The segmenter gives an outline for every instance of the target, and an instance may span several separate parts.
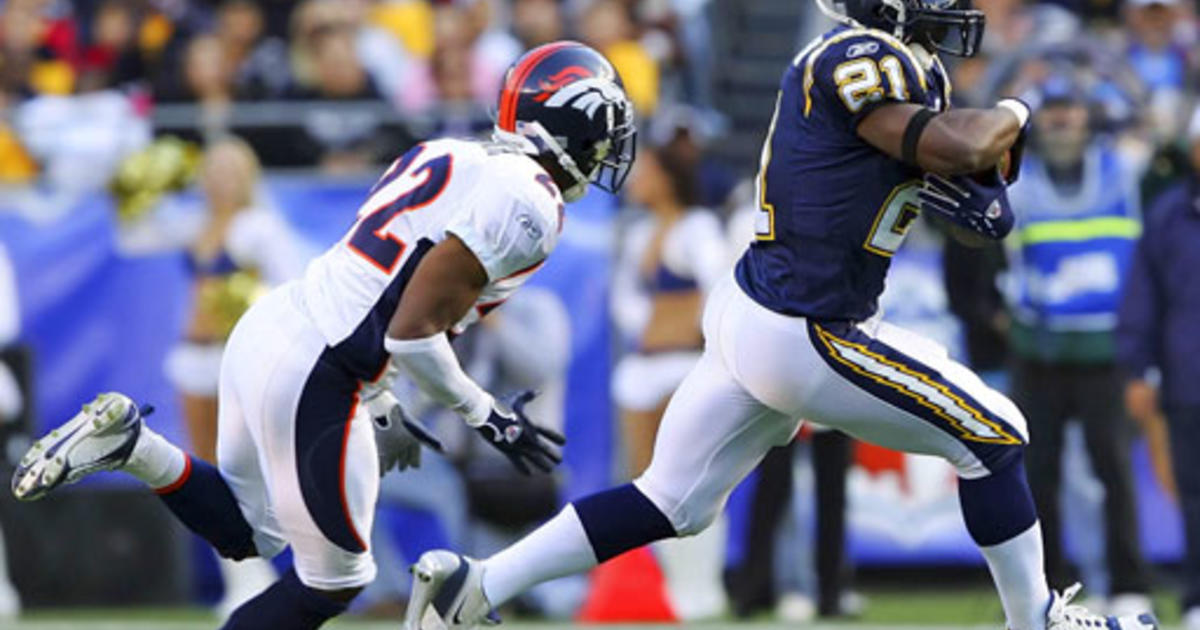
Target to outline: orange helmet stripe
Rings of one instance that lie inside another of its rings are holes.
[[[521,88],[528,76],[539,63],[551,54],[566,47],[579,44],[571,41],[561,41],[546,45],[536,50],[512,69],[501,93],[498,115],[500,129],[507,131],[515,131],[515,127],[518,102]]]

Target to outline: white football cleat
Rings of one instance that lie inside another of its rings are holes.
[[[1148,612],[1137,615],[1118,617],[1106,617],[1093,613],[1083,606],[1070,604],[1071,600],[1077,595],[1082,588],[1080,584],[1075,584],[1061,593],[1052,590],[1052,599],[1047,614],[1046,630],[1160,630],[1160,626],[1154,615]]]
[[[492,611],[482,588],[482,578],[483,570],[480,561],[445,550],[433,550],[423,554],[411,568],[413,577],[412,588],[404,621],[406,630],[468,630],[481,624],[496,625],[500,620]]]
[[[73,418],[36,442],[22,458],[13,476],[11,488],[17,500],[30,501],[39,499],[60,486],[73,483],[94,472],[117,469],[126,463],[140,434],[142,425],[142,413],[131,399],[119,393],[104,393],[83,407]]]

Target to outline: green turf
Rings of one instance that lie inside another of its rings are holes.
[[[920,590],[871,590],[866,593],[868,604],[864,617],[859,620],[809,625],[781,624],[765,616],[741,623],[723,621],[694,624],[698,630],[785,630],[911,630],[915,628],[935,628],[939,630],[1003,630],[1000,604],[991,589],[973,588],[933,591],[927,588]],[[18,622],[0,621],[0,630],[211,630],[217,626],[215,618],[205,610],[192,608],[159,609],[34,611]],[[327,626],[334,630],[399,630],[399,621],[344,620]],[[1160,619],[1170,627],[1179,621],[1178,606],[1173,598],[1163,595],[1155,599]],[[572,625],[561,623],[510,623],[501,626],[507,630],[567,630]],[[648,626],[627,625],[603,627],[636,629]]]

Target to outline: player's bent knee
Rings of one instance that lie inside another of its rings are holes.
[[[708,528],[716,519],[723,507],[723,501],[716,502],[699,499],[696,493],[689,493],[680,498],[674,494],[662,490],[652,477],[645,474],[634,482],[635,486],[666,516],[678,537],[694,536]]]
[[[676,526],[676,530],[679,537],[688,537],[697,535],[704,531],[714,523],[721,510],[721,506],[703,506],[707,509],[697,510],[694,509],[689,511],[690,518],[681,526]]]
[[[1023,460],[1026,445],[1021,442],[1011,444],[995,444],[980,448],[973,449],[971,453],[966,453],[957,458],[948,458],[949,463],[955,467],[958,477],[967,480],[979,479],[991,476],[996,472],[1006,469],[1016,462]]]
[[[295,567],[299,580],[305,587],[323,594],[357,592],[373,582],[377,573],[377,566],[370,552],[354,554],[335,549],[330,542],[327,547],[315,553],[310,549],[293,548],[296,558]]]

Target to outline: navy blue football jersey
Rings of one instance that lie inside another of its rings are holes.
[[[874,314],[891,258],[919,213],[916,194],[923,173],[875,148],[856,134],[857,125],[871,110],[890,102],[912,102],[941,112],[948,106],[950,85],[938,58],[926,55],[923,62],[911,48],[889,34],[873,29],[839,27],[818,38],[801,51],[784,75],[771,126],[764,144],[757,184],[759,209],[755,240],[736,266],[736,278],[745,292],[762,305],[779,313],[821,319],[863,320]]]

